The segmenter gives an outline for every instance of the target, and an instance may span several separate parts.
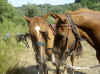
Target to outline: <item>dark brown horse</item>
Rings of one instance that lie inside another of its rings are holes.
[[[80,9],[72,12],[69,12],[73,19],[73,20],[77,26],[85,31],[91,38],[94,44],[95,45],[90,44],[95,48],[96,52],[96,56],[100,64],[100,12],[99,11],[95,11],[87,9]]]

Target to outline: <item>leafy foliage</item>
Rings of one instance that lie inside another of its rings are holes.
[[[25,5],[23,6],[24,8],[25,15],[30,17],[39,16],[41,11],[40,12],[40,8],[38,6],[34,5]]]
[[[16,39],[15,37],[17,32],[26,32],[27,30],[27,26],[25,25],[25,21],[23,17],[20,13],[18,13],[19,11],[14,7],[10,4],[9,4],[7,0],[0,0],[0,74],[6,74],[6,72],[10,66],[11,67],[13,66],[17,63],[17,59],[16,61],[17,55],[16,57],[17,53],[18,53],[25,48],[19,44],[17,44]],[[6,38],[6,34],[9,33],[10,35],[10,37]]]

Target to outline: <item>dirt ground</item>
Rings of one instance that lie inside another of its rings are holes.
[[[13,74],[39,74],[39,71],[36,65],[37,65],[34,55],[34,52],[31,45],[31,42],[29,42],[30,46],[30,48],[26,48],[24,52],[20,55],[18,55],[19,61],[18,66],[17,64],[18,68],[19,69],[15,69],[17,70],[12,73]],[[82,66],[80,67],[85,66],[90,66],[98,64],[98,61],[96,60],[95,51],[86,41],[83,41],[82,44],[84,48],[83,47],[83,52],[79,59],[78,58],[76,62],[75,60],[75,66]],[[77,74],[100,74],[100,67],[98,68],[96,68],[88,70],[79,70],[74,73]],[[47,63],[49,64],[47,65],[53,69],[55,69],[55,68],[51,63]],[[53,71],[49,71],[49,74],[55,74],[55,72]],[[71,70],[68,70],[68,74],[71,74],[70,71]]]

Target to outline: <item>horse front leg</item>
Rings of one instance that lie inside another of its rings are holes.
[[[60,67],[61,66],[56,66],[56,74],[61,74]]]
[[[46,54],[44,48],[45,47],[40,47],[40,73],[44,74],[48,74],[48,70],[46,62]]]
[[[64,74],[67,74],[67,69],[65,65],[64,70]]]
[[[48,71],[47,64],[43,63],[42,62],[39,66],[40,74],[48,74]]]
[[[47,64],[45,64],[43,65],[44,69],[44,74],[48,74],[48,69]]]
[[[70,58],[72,66],[74,66],[74,57],[75,57],[73,53]],[[72,70],[72,74],[75,74],[73,73],[75,72],[73,68]]]

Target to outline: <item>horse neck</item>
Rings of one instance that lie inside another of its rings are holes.
[[[96,42],[95,38],[96,40],[95,36],[94,32],[95,34],[98,26],[98,24],[94,24],[93,22],[95,21],[90,18],[94,18],[90,16],[91,17],[87,16],[82,16],[82,18],[78,17],[77,16],[78,21],[75,21],[75,24],[80,28],[84,30],[89,36],[90,38],[91,36],[91,38],[96,45],[95,40]],[[92,45],[93,47],[95,46],[93,45]]]
[[[96,20],[98,20],[98,19],[93,17],[93,16],[82,15],[78,14],[79,15],[74,15],[72,16],[73,18],[74,23],[79,27],[87,28],[88,29],[92,30],[96,30],[98,26],[100,26],[99,24],[95,23],[95,21],[100,22]]]

